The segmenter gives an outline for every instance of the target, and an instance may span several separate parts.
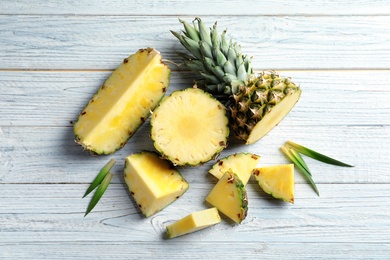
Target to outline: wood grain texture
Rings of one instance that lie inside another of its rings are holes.
[[[0,69],[31,69],[110,70],[115,68],[121,60],[141,48],[154,47],[160,51],[165,59],[180,62],[175,52],[184,49],[169,31],[183,29],[176,17],[167,16],[50,16],[28,15],[2,15],[0,21],[0,56],[1,62]],[[221,30],[228,28],[228,35],[241,44],[243,53],[253,56],[253,66],[257,69],[295,69],[388,69],[390,65],[390,37],[390,16],[280,16],[261,16],[241,17],[207,16],[202,18],[210,27],[217,19]]]

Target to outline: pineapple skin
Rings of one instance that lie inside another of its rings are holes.
[[[170,68],[162,62],[162,58],[160,52],[152,48],[141,49],[124,60],[112,73],[91,99],[82,111],[74,125],[75,142],[80,145],[87,151],[92,154],[98,155],[103,154],[110,154],[123,147],[150,115],[150,111],[153,111],[165,94],[170,82]]]
[[[171,32],[192,55],[180,54],[186,67],[192,71],[201,75],[203,79],[197,82],[198,87],[210,93],[223,102],[230,113],[230,124],[237,138],[242,140],[249,144],[256,142],[264,136],[288,114],[300,97],[301,89],[287,78],[282,78],[273,71],[265,72],[259,74],[254,72],[251,63],[251,58],[242,54],[241,47],[235,42],[228,43],[225,38],[226,30],[219,36],[216,22],[211,30],[207,28],[200,18],[195,18],[192,26],[184,21],[179,20],[184,26],[184,30],[180,32]],[[285,107],[274,112],[272,108],[277,107],[286,97],[294,100],[283,102]],[[267,123],[260,124],[263,119]]]
[[[187,191],[189,187],[188,183],[177,170],[173,168],[169,162],[159,157],[157,153],[149,151],[142,151],[142,152],[129,155],[125,160],[124,175],[125,182],[134,200],[144,216],[149,217],[157,213],[175,201]]]

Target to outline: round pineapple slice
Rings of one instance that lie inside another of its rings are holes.
[[[190,165],[194,166],[208,161],[216,157],[226,146],[229,133],[228,120],[224,106],[220,102],[204,91],[196,88],[190,88],[173,92],[171,95],[163,99],[152,115],[151,120],[151,138],[153,139],[155,148],[160,152],[162,156],[168,159],[175,165]]]

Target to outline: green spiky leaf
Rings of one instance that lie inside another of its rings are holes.
[[[281,149],[284,154],[298,167],[305,178],[311,185],[318,196],[320,196],[319,191],[313,179],[312,178],[311,174],[307,167],[306,163],[303,161],[302,157],[297,157],[296,155],[290,147],[286,146],[282,146]],[[306,169],[304,166],[302,165],[306,165]]]
[[[340,166],[349,167],[353,167],[353,166],[337,160],[317,152],[299,144],[293,142],[289,140],[286,143],[293,148],[298,152],[312,158],[316,160],[321,161],[325,163]]]
[[[99,186],[99,185],[110,171],[116,162],[115,159],[111,159],[101,170],[97,176],[95,178],[85,193],[83,197],[83,198],[85,197],[97,187]]]
[[[100,184],[91,200],[89,204],[86,212],[84,216],[84,217],[88,215],[97,204],[105,192],[109,185],[113,177],[113,174],[110,172],[105,176],[103,180]]]

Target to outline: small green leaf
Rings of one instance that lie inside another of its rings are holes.
[[[114,175],[111,172],[106,175],[101,183],[97,189],[89,204],[89,205],[85,214],[84,217],[88,215],[97,204],[105,192],[111,181]]]
[[[303,166],[303,164],[307,166],[305,162],[303,161],[302,157],[298,158],[295,156],[292,148],[286,146],[282,146],[281,148],[282,152],[286,154],[286,155],[300,170],[303,175],[310,183],[317,194],[319,197],[320,195],[318,189],[313,179],[312,179],[310,171]]]
[[[293,148],[298,152],[303,154],[316,160],[321,161],[325,163],[340,166],[349,167],[353,167],[353,166],[337,160],[317,152],[299,144],[293,142],[289,140],[288,142],[287,140],[287,144]]]
[[[110,171],[116,162],[115,159],[111,159],[101,170],[89,187],[85,193],[83,197],[84,198],[98,186]]]

